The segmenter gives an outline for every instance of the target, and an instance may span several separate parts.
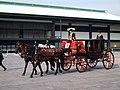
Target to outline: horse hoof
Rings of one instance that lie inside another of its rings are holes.
[[[34,74],[37,75],[37,73]]]
[[[57,73],[54,74],[57,75]]]
[[[23,73],[22,76],[25,76],[25,73]]]
[[[33,78],[33,76],[30,76],[30,78]]]
[[[60,73],[62,73],[62,70],[60,70]]]
[[[55,69],[51,68],[52,71],[55,71],[53,70]]]
[[[44,74],[39,75],[42,77],[43,75]]]

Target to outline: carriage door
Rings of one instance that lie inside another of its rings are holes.
[[[67,49],[71,47],[70,46],[72,42],[71,40],[68,40],[65,45],[66,50]]]

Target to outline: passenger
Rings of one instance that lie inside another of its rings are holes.
[[[4,72],[7,68],[2,64],[4,63],[2,63],[4,58],[2,52],[1,48],[0,50],[0,67],[1,65],[4,69]]]
[[[102,36],[101,31],[98,31],[97,38],[95,39],[103,39],[103,34]]]
[[[98,41],[98,49],[101,49],[102,52],[104,49],[104,43],[103,34],[102,36],[101,31],[98,31],[98,33],[96,39],[100,40],[100,44]]]
[[[50,44],[48,39],[47,38],[45,45],[48,47],[46,48],[50,48]]]
[[[34,41],[34,45],[37,49],[38,45],[37,41]]]
[[[35,53],[35,55],[38,51],[38,45],[37,41],[34,41]]]
[[[75,33],[74,34],[75,28],[69,28],[67,29],[68,33],[68,39],[65,45],[66,50],[67,52],[66,51],[66,56],[70,55],[72,51],[70,48],[71,47],[71,43],[76,40]]]
[[[69,28],[67,29],[68,33],[68,39],[74,41],[76,40],[76,37],[74,32],[75,30],[75,28]]]

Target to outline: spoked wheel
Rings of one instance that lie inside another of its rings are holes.
[[[86,58],[78,58],[76,63],[76,67],[77,71],[81,72],[85,72],[87,68],[87,63],[85,59]]]
[[[70,60],[64,60],[64,64],[61,66],[63,70],[67,71],[71,68],[72,64],[72,61]]]
[[[103,60],[103,66],[107,69],[111,69],[113,67],[114,63],[114,56],[112,52],[111,51],[107,51],[104,55]]]
[[[87,58],[87,63],[90,68],[94,68],[97,64],[98,60],[97,62],[97,58],[96,60],[88,59]]]

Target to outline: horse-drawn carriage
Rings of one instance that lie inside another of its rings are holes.
[[[21,52],[21,56],[24,56],[25,62],[25,68],[23,74],[24,76],[25,74],[28,62],[31,61],[33,65],[33,70],[30,77],[33,77],[34,70],[37,75],[36,67],[39,66],[41,73],[41,77],[43,74],[42,68],[40,64],[41,61],[45,61],[45,62],[49,61],[53,63],[56,62],[57,67],[56,70],[55,74],[59,73],[58,72],[58,69],[61,73],[60,64],[62,68],[62,69],[66,71],[70,69],[72,65],[76,65],[76,69],[80,72],[82,72],[86,71],[88,65],[90,68],[94,68],[100,60],[101,61],[103,62],[103,66],[107,69],[111,69],[113,67],[114,63],[114,56],[110,49],[104,49],[104,42],[102,40],[92,39],[88,39],[90,40],[78,41],[74,41],[70,40],[62,41],[61,46],[60,48],[42,48],[35,53],[33,52],[36,51],[34,46],[31,47],[34,49],[29,49],[31,48],[26,45],[22,45],[24,44],[17,43],[16,48],[16,52]],[[35,54],[34,55],[30,55],[31,51]],[[47,68],[47,73],[48,71],[48,66]],[[47,64],[46,64],[47,66],[49,65]],[[29,58],[30,57],[32,58]]]
[[[104,49],[104,40],[90,39],[89,40],[79,41],[69,41],[71,40],[62,41],[61,47],[64,48],[64,66],[63,64],[62,69],[66,71],[70,69],[72,65],[75,65],[76,63],[76,68],[79,72],[83,72],[86,71],[87,67],[87,64],[90,68],[94,68],[97,64],[99,61],[103,62],[103,66],[107,69],[111,69],[113,67],[114,63],[114,56],[110,49],[108,48]]]

